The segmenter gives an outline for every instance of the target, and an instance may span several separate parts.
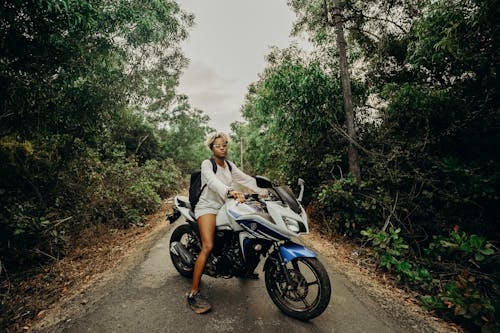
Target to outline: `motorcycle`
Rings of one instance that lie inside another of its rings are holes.
[[[245,194],[245,202],[241,203],[233,198],[229,198],[220,210],[216,218],[216,229],[213,249],[203,273],[210,276],[227,278],[248,276],[254,272],[262,257],[267,257],[263,267],[265,284],[268,293],[275,305],[286,315],[305,321],[319,316],[328,306],[331,294],[330,281],[326,270],[313,251],[301,245],[295,243],[290,239],[309,232],[307,215],[301,203],[304,191],[304,181],[299,178],[300,193],[297,199],[287,186],[278,186],[264,177],[256,176],[257,186],[268,190],[268,195],[263,197],[255,194]],[[166,217],[172,224],[182,215],[187,223],[176,227],[170,238],[170,256],[177,271],[184,277],[192,277],[194,264],[201,249],[201,240],[196,220],[187,197],[175,196],[173,213]]]

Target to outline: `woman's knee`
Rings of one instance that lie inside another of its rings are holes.
[[[203,251],[206,255],[210,254],[213,249],[213,242],[211,241],[204,241],[206,242],[202,242],[202,247],[201,251]]]
[[[201,237],[202,243],[202,247],[201,251],[207,255],[212,251],[214,242],[214,236],[216,224],[216,216],[213,214],[207,214],[199,217],[198,219],[199,229]]]

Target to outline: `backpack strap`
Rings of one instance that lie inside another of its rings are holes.
[[[216,173],[217,169],[217,163],[216,163],[214,158],[210,158],[210,160],[212,164],[214,174]],[[227,164],[229,168],[230,172],[232,172],[232,162],[231,162],[228,160],[226,160]]]
[[[214,158],[210,158],[210,160],[212,164],[214,174],[216,173],[217,169],[217,163],[216,163]]]

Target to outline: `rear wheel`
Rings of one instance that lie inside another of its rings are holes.
[[[266,288],[271,298],[281,311],[287,315],[305,321],[316,317],[323,313],[330,301],[331,291],[330,281],[325,268],[316,258],[296,258],[285,266],[290,277],[290,282],[288,282],[281,268],[270,261],[266,262],[265,268],[265,278]]]
[[[181,243],[193,256],[195,260],[198,255],[200,250],[197,238],[191,226],[186,224],[182,224],[175,229],[172,234],[170,239],[169,248],[170,249],[172,245],[172,243],[177,242]],[[192,277],[193,273],[193,267],[189,267],[184,264],[179,256],[178,256],[170,250],[171,259],[174,266],[179,273],[183,276],[188,277]]]

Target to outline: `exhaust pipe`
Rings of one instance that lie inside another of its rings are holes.
[[[179,257],[182,263],[186,266],[190,268],[194,266],[195,261],[193,255],[188,251],[184,245],[179,242],[176,241],[172,243],[170,247],[170,251],[178,257]]]

